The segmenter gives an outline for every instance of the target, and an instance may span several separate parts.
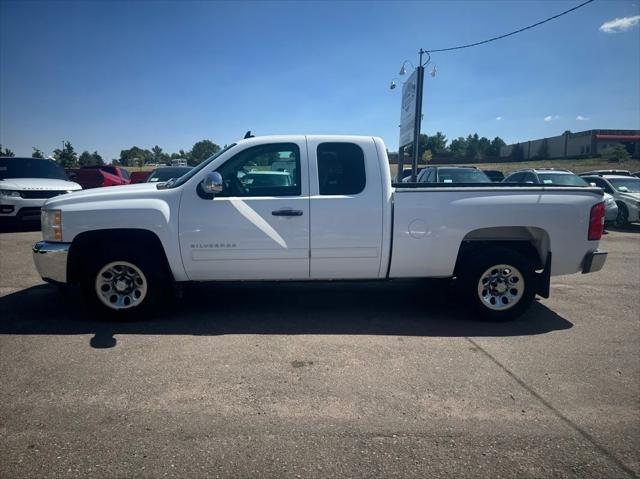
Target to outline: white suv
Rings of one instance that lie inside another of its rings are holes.
[[[592,183],[601,188],[607,193],[611,194],[618,205],[618,216],[614,222],[615,226],[620,227],[625,225],[630,222],[636,222],[640,221],[640,178],[622,175],[612,175],[604,174],[599,176],[593,175],[588,175],[580,176],[586,181]]]
[[[74,182],[69,181],[63,169],[52,160],[28,158],[0,157],[0,222],[7,223],[12,220],[39,220],[41,207],[47,199],[63,194],[81,190],[81,186]]]

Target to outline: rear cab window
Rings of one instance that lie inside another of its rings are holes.
[[[355,143],[331,142],[318,144],[317,151],[317,156],[319,187],[319,195],[355,195],[360,193],[365,189],[366,181],[364,151]]]

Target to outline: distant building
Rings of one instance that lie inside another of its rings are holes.
[[[575,133],[567,132],[559,136],[533,140],[509,145],[502,147],[500,151],[500,158],[512,157],[513,149],[518,145],[522,146],[524,160],[547,158],[552,159],[591,157],[600,155],[607,149],[618,144],[623,145],[633,158],[640,158],[640,130],[589,130]]]

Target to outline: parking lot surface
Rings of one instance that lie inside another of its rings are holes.
[[[600,244],[610,253],[603,272],[554,278],[550,300],[539,300],[524,317],[506,324],[476,322],[440,284],[426,281],[314,283],[210,284],[189,288],[181,302],[159,313],[154,320],[122,324],[98,321],[81,304],[74,291],[64,295],[40,281],[31,261],[30,246],[41,237],[37,231],[0,233],[0,477],[433,477],[637,477],[640,473],[640,228],[636,225],[626,230],[610,232]]]

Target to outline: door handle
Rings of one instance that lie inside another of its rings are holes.
[[[272,211],[272,215],[275,216],[301,216],[303,215],[303,211],[301,210],[287,209],[280,209],[282,210],[278,210]]]

